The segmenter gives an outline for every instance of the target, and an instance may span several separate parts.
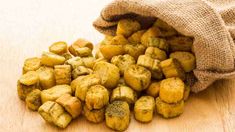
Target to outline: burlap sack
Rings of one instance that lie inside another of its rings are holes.
[[[115,35],[116,25],[118,20],[125,17],[141,20],[143,25],[147,24],[155,18],[159,18],[171,25],[179,32],[187,36],[193,36],[194,40],[193,47],[195,51],[196,61],[196,69],[192,72],[195,74],[187,78],[193,82],[192,89],[193,92],[198,92],[206,88],[216,80],[221,79],[227,79],[235,77],[234,61],[235,57],[235,47],[234,43],[235,35],[235,0],[166,0],[116,0],[105,7],[102,11],[100,16],[93,24],[96,29],[101,32],[107,34]],[[194,79],[191,77],[197,77]]]

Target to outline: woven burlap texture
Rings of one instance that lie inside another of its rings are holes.
[[[205,89],[215,81],[221,79],[229,79],[235,77],[234,61],[235,57],[235,47],[234,43],[235,35],[235,0],[207,0],[209,1],[201,0],[116,0],[109,4],[101,11],[101,15],[93,23],[94,27],[99,31],[105,34],[110,34],[114,35],[116,29],[117,21],[122,18],[139,18],[146,22],[155,18],[159,18],[175,28],[176,30],[184,35],[194,37],[194,41],[193,46],[196,58],[196,68],[193,72],[196,79],[191,87],[193,92],[198,92]]]

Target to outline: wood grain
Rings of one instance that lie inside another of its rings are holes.
[[[0,5],[0,52],[0,67],[0,91],[1,95],[0,102],[1,105],[0,110],[1,115],[0,122],[0,131],[6,132],[10,131],[25,132],[32,131],[36,132],[47,131],[90,131],[112,131],[105,126],[105,123],[97,124],[93,124],[85,120],[83,116],[73,121],[66,129],[62,130],[48,124],[35,112],[30,111],[25,107],[25,103],[18,98],[16,90],[16,80],[20,77],[22,65],[25,58],[36,56],[40,56],[42,51],[47,50],[47,47],[53,42],[62,40],[71,43],[80,37],[90,40],[96,45],[102,38],[102,35],[97,32],[92,26],[92,22],[98,15],[103,6],[109,2],[109,0],[88,0],[84,1],[74,0],[39,0],[26,0],[16,1],[10,0],[8,1],[2,1]],[[220,132],[222,131],[231,132],[235,131],[235,79],[233,80],[226,80],[218,81],[206,90],[197,94],[192,94],[186,104],[184,113],[180,117],[171,119],[164,119],[157,115],[154,116],[154,120],[150,123],[144,124],[135,121],[132,113],[132,119],[129,127],[126,131],[134,131],[138,132],[143,131],[147,132],[158,131],[196,131],[207,131]]]

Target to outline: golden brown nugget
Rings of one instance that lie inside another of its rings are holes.
[[[190,93],[191,90],[189,85],[185,85],[184,94],[183,98],[184,100],[184,101],[188,100]]]
[[[141,39],[142,35],[147,31],[145,30],[141,30],[139,31],[138,31],[134,33],[129,37],[128,36],[128,41],[131,43],[136,44],[141,43]]]
[[[78,117],[81,114],[82,110],[82,104],[80,100],[76,97],[74,97],[69,94],[65,94],[61,96],[55,101],[59,104],[62,105],[69,114],[74,118]]]
[[[83,48],[76,49],[76,55],[73,56],[76,56],[85,57],[93,55],[92,54],[92,50],[90,48],[86,47],[81,47]]]
[[[95,54],[95,58],[97,59],[101,58],[105,58],[104,57],[100,50],[98,49]]]
[[[169,50],[169,46],[166,40],[162,38],[152,37],[151,36],[148,40],[148,47],[155,47],[165,51],[166,52],[170,51]]]
[[[94,71],[90,69],[85,67],[86,66],[79,66],[75,68],[72,72],[72,78],[75,79],[79,76],[83,75],[87,75],[92,73]]]
[[[34,71],[40,68],[41,64],[41,59],[36,57],[32,57],[34,58],[29,58],[24,61],[23,69],[23,73],[25,73],[29,71]]]
[[[85,66],[85,65],[81,57],[74,57],[70,59],[65,62],[65,64],[71,65],[72,69],[76,69],[76,67],[81,66]]]
[[[144,122],[150,122],[152,120],[155,108],[155,101],[153,97],[151,96],[143,96],[139,98],[135,103],[134,108],[134,112],[135,118],[137,121]]]
[[[65,58],[66,61],[74,57],[69,53],[68,52],[61,55]]]
[[[116,34],[118,35],[122,35],[126,37],[128,37],[133,33],[141,29],[141,26],[138,21],[130,19],[122,19],[121,21],[120,19],[117,25],[117,29]]]
[[[119,71],[120,72],[118,67],[112,64],[105,62],[98,62],[94,65],[93,70],[94,70],[94,74],[98,75],[101,79],[101,84],[107,88],[111,89],[116,87],[118,83],[119,78],[120,80],[120,75]]]
[[[137,91],[141,91],[145,89],[149,86],[151,79],[151,72],[145,68],[141,66],[136,65],[132,65],[130,66],[126,69],[124,73],[124,77],[126,84],[130,86],[132,88]]]
[[[39,88],[38,84],[30,85],[28,86],[21,83],[19,82],[21,81],[17,81],[17,92],[20,99],[24,101],[26,97],[31,91],[35,89],[39,89]]]
[[[50,67],[43,66],[41,67],[37,70],[37,72],[39,76],[39,83],[42,89],[47,89],[52,87],[56,85],[54,74],[54,69]]]
[[[156,59],[151,58],[150,56],[144,55],[140,55],[137,61],[137,65],[142,66],[148,69],[148,71],[149,69],[151,73],[153,78],[158,79],[162,79],[163,75],[160,67],[160,61]]]
[[[78,80],[74,83],[76,83],[75,94],[75,96],[79,98],[81,101],[85,101],[85,99],[87,91],[91,86],[100,84],[101,83],[101,79],[98,75],[94,74],[92,74],[88,75],[79,77],[75,80]]]
[[[85,101],[86,105],[89,110],[96,109],[100,109],[107,105],[109,101],[109,93],[107,89],[101,85],[93,85],[95,86],[91,86],[88,90],[86,94]]]
[[[89,68],[93,68],[94,64],[95,64],[95,60],[96,60],[94,57],[90,56],[88,57],[82,57],[82,61],[83,61],[85,67]]]
[[[52,44],[49,48],[49,51],[56,54],[61,55],[67,52],[67,43],[62,41],[58,41],[60,42],[56,42]]]
[[[192,46],[193,42],[192,38],[188,37],[181,36],[179,37],[174,37],[167,39],[167,42],[170,46],[170,50],[171,52],[176,51],[191,51]]]
[[[66,59],[62,56],[49,52],[43,52],[41,58],[41,62],[43,65],[52,67],[56,65],[59,65],[64,64],[65,60]]]
[[[167,55],[165,51],[158,49],[160,48],[154,47],[148,47],[145,52],[145,55],[149,56],[154,59],[158,59],[158,60],[162,61],[167,59]]]
[[[166,78],[177,77],[182,78],[180,79],[185,80],[185,73],[181,65],[177,60],[173,58],[168,58],[170,59],[165,60],[161,62],[160,61],[160,66],[162,70],[162,71]]]
[[[71,82],[70,87],[71,85],[72,95],[75,95],[75,93],[77,85],[83,77],[87,76],[85,75],[81,75],[83,76],[79,76]]]
[[[93,49],[93,44],[87,40],[83,39],[79,38],[81,39],[76,40],[71,46],[77,46],[81,48],[82,47],[87,47],[91,49],[92,51]]]
[[[93,123],[100,123],[104,121],[105,117],[105,108],[97,109],[89,110],[85,104],[83,110],[84,115],[88,121],[89,121]]]
[[[122,35],[118,35],[114,37],[108,42],[108,44],[113,45],[124,45],[129,43],[127,39]]]
[[[53,124],[61,128],[66,128],[70,122],[71,122],[72,118],[67,112],[65,112],[62,106],[55,102],[49,101],[47,101],[47,102],[43,104],[43,105],[39,107],[38,111],[40,115],[41,115],[43,119],[49,123]]]
[[[184,94],[185,86],[184,82],[179,78],[175,78],[176,77],[172,78],[168,78],[161,81],[160,87],[159,96],[161,99],[162,100],[167,103],[174,103],[178,102],[183,99]]]
[[[154,26],[155,26],[161,29],[166,30],[176,30],[171,26],[169,25],[165,22],[160,19],[157,19],[154,23],[153,27]]]
[[[20,83],[24,85],[31,86],[29,85],[33,85],[39,82],[39,77],[37,72],[35,71],[31,71],[27,72],[27,73],[22,75],[19,80]]]
[[[159,96],[160,85],[161,81],[157,81],[159,82],[152,82],[148,88],[146,90],[147,95],[149,95],[155,98]]]
[[[38,109],[41,105],[42,104],[41,102],[41,98],[40,94],[41,96],[41,91],[39,89],[35,89],[31,91],[26,97],[26,106],[30,109],[34,111],[38,110]]]
[[[69,65],[58,65],[54,66],[54,72],[56,83],[57,85],[66,84],[70,84],[71,82],[71,66]]]
[[[158,97],[157,99],[156,97],[156,107],[157,113],[158,113],[164,117],[165,118],[172,118],[178,116],[183,113],[184,109],[184,102],[182,99],[180,102],[168,104],[169,103],[166,103],[163,101]]]
[[[174,52],[170,54],[170,58],[174,58],[178,60],[180,63],[185,72],[189,72],[193,70],[194,68],[195,70],[196,64],[196,60],[194,55],[189,52],[184,52],[176,51],[178,52]]]
[[[126,130],[129,125],[130,119],[130,111],[128,103],[123,101],[115,101],[108,105],[108,106],[105,111],[105,115],[106,125],[110,128],[117,131],[122,131]]]
[[[111,96],[110,102],[111,100],[111,102],[116,101],[125,101],[129,104],[134,104],[137,99],[137,95],[135,91],[129,87],[124,85],[119,85],[117,88],[113,89]]]
[[[105,45],[100,45],[99,49],[103,56],[105,58],[109,60],[114,56],[121,55],[125,53],[124,46],[125,45],[118,45],[104,44]]]
[[[131,65],[135,64],[136,62],[134,58],[135,57],[130,56],[129,54],[124,54],[126,55],[121,55],[115,56],[111,59],[111,63],[115,65],[119,68],[121,76],[122,75],[123,75],[125,70]]]
[[[72,93],[71,88],[69,85],[57,85],[49,89],[45,90],[44,89],[41,93],[41,99],[42,103],[45,103],[47,101],[54,101],[58,98],[64,94],[70,94]]]
[[[148,44],[149,38],[153,37],[157,37],[160,36],[161,32],[159,28],[158,27],[154,27],[154,26],[150,28],[142,35],[141,39],[141,43],[145,45],[147,48]]]
[[[131,56],[135,58],[135,60],[137,60],[139,56],[145,53],[145,51],[146,47],[144,45],[140,44],[135,45],[133,44],[128,44],[124,46],[125,53],[130,55]]]

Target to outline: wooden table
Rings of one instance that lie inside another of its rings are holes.
[[[25,58],[36,56],[40,56],[42,51],[47,50],[47,47],[53,42],[62,40],[71,43],[80,37],[90,40],[95,44],[96,44],[104,37],[92,27],[92,23],[98,15],[103,6],[108,3],[109,0],[88,0],[84,1],[76,0],[25,0],[17,1],[10,0],[6,1],[2,1],[0,5],[0,54],[1,58],[0,65],[0,95],[1,93],[0,102],[1,106],[0,109],[0,132],[15,131],[31,132],[50,131],[59,131],[59,129],[46,123],[39,115],[38,113],[31,111],[25,107],[25,103],[18,98],[16,90],[16,80],[20,77],[22,65]],[[180,117],[171,119],[164,119],[157,115],[154,116],[154,120],[150,123],[144,124],[138,122],[132,117],[130,125],[127,131],[137,131],[141,132],[154,131],[196,131],[218,132],[225,131],[235,131],[235,80],[223,80],[216,83],[206,90],[197,94],[193,94],[186,103],[185,111]],[[73,121],[64,131],[111,131],[105,125],[105,123],[97,124],[93,124],[85,120],[84,116]]]

